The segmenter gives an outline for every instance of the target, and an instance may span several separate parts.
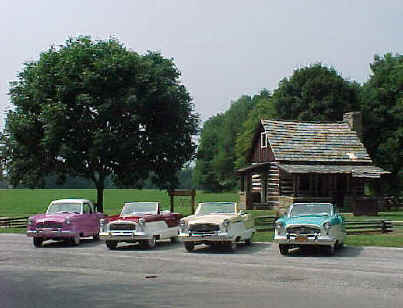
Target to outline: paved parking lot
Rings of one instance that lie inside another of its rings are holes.
[[[29,307],[145,307],[314,307],[353,307],[359,305],[365,307],[403,307],[403,249],[385,248],[362,248],[348,247],[336,252],[335,256],[329,257],[316,250],[300,251],[295,249],[289,257],[280,256],[276,245],[268,243],[256,243],[251,247],[241,247],[234,253],[210,249],[203,245],[193,253],[185,253],[181,243],[172,245],[168,241],[161,242],[155,250],[140,249],[137,245],[126,245],[114,251],[108,250],[102,241],[83,240],[79,247],[71,247],[63,243],[49,242],[41,249],[33,248],[31,239],[19,234],[0,234],[0,308]]]

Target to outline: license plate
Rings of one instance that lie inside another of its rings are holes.
[[[307,237],[301,236],[297,236],[295,240],[298,242],[303,242],[307,241]]]

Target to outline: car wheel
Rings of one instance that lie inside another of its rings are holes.
[[[254,233],[253,233],[250,238],[245,240],[245,244],[248,246],[250,246],[252,243],[252,239],[254,235]]]
[[[288,255],[289,247],[289,245],[283,244],[279,244],[279,250],[282,255]]]
[[[112,250],[116,248],[118,243],[117,241],[113,241],[107,240],[106,243],[107,249],[108,247],[111,251]]]
[[[93,240],[98,241],[100,238],[99,233],[97,233],[93,235]]]
[[[230,252],[234,252],[236,250],[237,246],[237,242],[233,241],[231,241],[231,242],[227,244],[227,247]]]
[[[194,243],[190,242],[185,242],[184,244],[186,251],[191,252],[194,250],[194,245],[195,247]]]
[[[75,235],[77,236],[74,236],[71,240],[72,245],[75,246],[79,246],[80,244],[80,235]]]
[[[175,237],[171,237],[170,239],[171,243],[177,243],[178,242],[178,238],[176,235]]]
[[[338,241],[335,247],[337,249],[343,248],[344,244],[344,242],[339,243]]]
[[[42,247],[43,239],[43,238],[38,237],[34,237],[33,239],[33,243],[34,247],[38,248]]]
[[[334,255],[335,251],[335,245],[328,245],[330,246],[326,246],[326,251],[327,255],[332,256]]]
[[[155,247],[156,245],[156,238],[154,237],[152,237],[152,239],[147,240],[144,242],[147,249],[148,248],[150,249]]]

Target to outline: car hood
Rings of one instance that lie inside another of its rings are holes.
[[[330,221],[330,218],[327,216],[303,216],[299,217],[292,217],[285,220],[287,226],[288,225],[315,225],[319,226],[323,225],[323,223]]]
[[[53,221],[57,221],[61,222],[65,221],[66,217],[67,218],[73,219],[72,218],[80,216],[80,214],[70,213],[61,213],[57,214],[41,214],[33,216],[32,219],[33,219],[37,222],[42,221],[48,221],[46,220]]]
[[[222,224],[224,220],[228,220],[233,221],[237,220],[238,216],[233,214],[219,214],[215,215],[214,214],[210,215],[196,216],[191,216],[187,217],[186,221],[187,221],[189,225],[204,223],[218,224]]]

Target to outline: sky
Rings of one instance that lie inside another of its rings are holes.
[[[204,121],[220,112],[225,112],[233,101],[244,95],[256,95],[263,89],[275,90],[282,78],[290,77],[295,69],[318,62],[335,68],[345,79],[364,83],[370,76],[370,65],[375,54],[382,55],[388,52],[403,54],[403,1],[399,0],[340,0],[336,1],[312,0],[297,1],[255,0],[246,1],[236,0],[129,0],[125,1],[95,0],[73,0],[65,1],[43,0],[28,1],[0,0],[0,129],[4,127],[5,113],[12,107],[9,102],[9,82],[17,79],[17,75],[23,68],[24,62],[37,60],[41,52],[46,51],[50,46],[63,44],[69,37],[88,35],[101,40],[115,37],[128,48],[141,54],[148,50],[159,51],[164,57],[172,58],[182,74],[181,80],[192,96],[196,111]]]

